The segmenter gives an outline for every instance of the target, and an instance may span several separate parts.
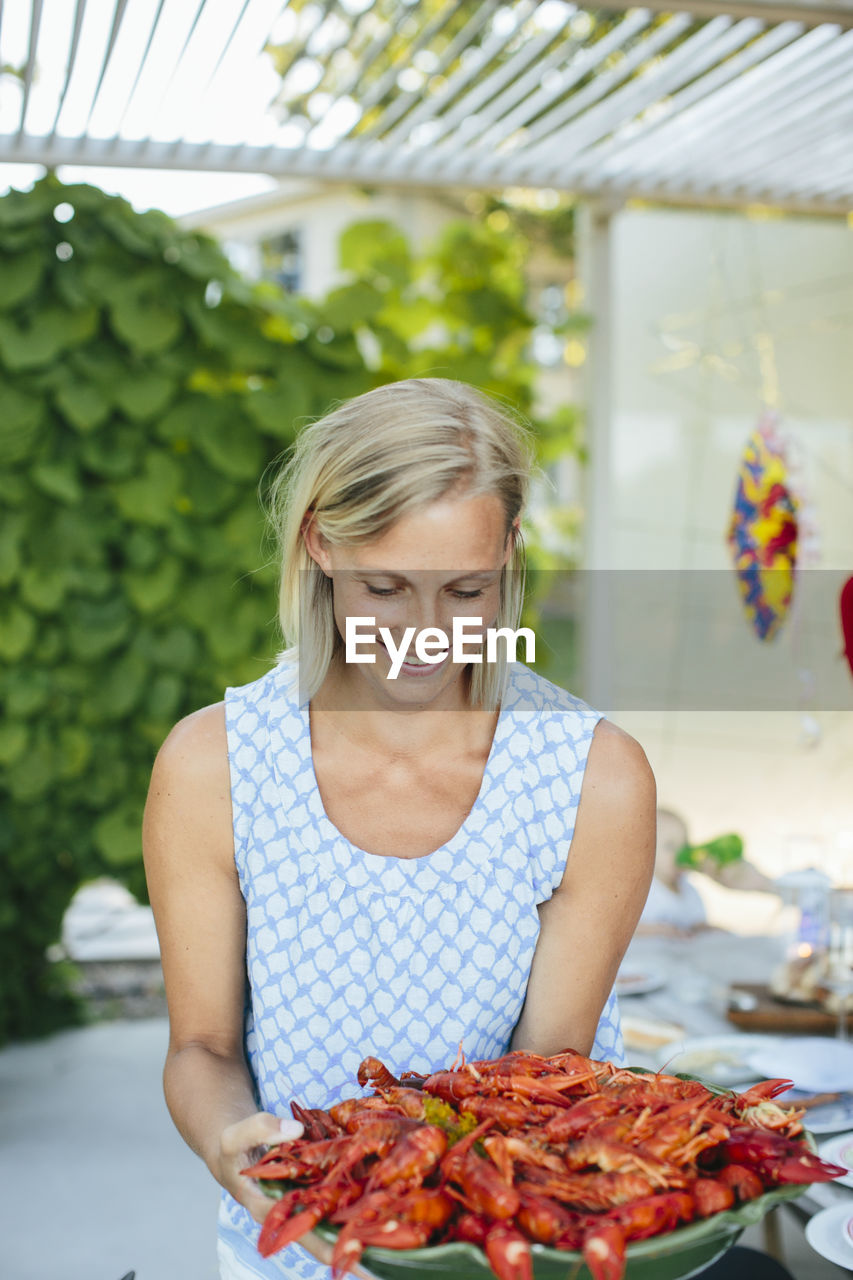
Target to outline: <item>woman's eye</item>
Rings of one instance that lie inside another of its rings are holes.
[[[481,597],[483,594],[483,589],[480,589],[472,591],[454,591],[453,594],[460,599],[475,599]]]
[[[368,593],[378,596],[390,596],[398,593],[396,588],[378,588],[367,584]]]

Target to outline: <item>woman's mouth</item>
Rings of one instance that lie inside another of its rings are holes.
[[[440,661],[431,663],[423,662],[416,658],[404,660],[400,666],[399,673],[415,677],[425,677],[444,668],[450,657],[449,651]],[[380,642],[390,661],[391,656],[384,642]]]

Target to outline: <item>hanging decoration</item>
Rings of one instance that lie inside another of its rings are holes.
[[[852,674],[853,674],[853,576],[851,576],[843,586],[840,597],[840,609],[841,623],[844,640],[844,646],[843,653],[846,658]]]
[[[778,435],[776,414],[766,413],[747,442],[738,471],[737,485],[728,538],[746,615],[757,637],[763,641],[774,639],[784,621],[791,603],[797,552],[798,504],[791,487],[784,447]]]

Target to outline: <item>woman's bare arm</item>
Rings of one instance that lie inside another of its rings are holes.
[[[300,1137],[303,1127],[289,1117],[281,1118],[258,1111],[242,1046],[245,984],[246,913],[235,864],[224,704],[214,704],[180,721],[164,744],[155,762],[144,819],[143,840],[146,874],[159,937],[170,1019],[170,1041],[164,1073],[164,1091],[171,1116],[185,1140],[203,1159],[217,1181],[261,1223],[273,1204],[252,1179],[240,1175],[260,1147]],[[310,1232],[298,1243],[322,1263],[331,1263],[332,1246]],[[370,1273],[360,1265],[352,1273],[361,1280],[374,1280]]]
[[[170,1017],[170,1041],[164,1072],[164,1092],[172,1118],[187,1143],[199,1154],[219,1181],[261,1221],[271,1204],[250,1179],[239,1177],[247,1152],[254,1146],[282,1139],[275,1118],[258,1113],[243,1052],[243,1016],[245,973],[245,911],[234,860],[229,776],[223,704],[206,707],[178,724],[166,740],[155,762],[143,824],[144,859],[150,895],[158,931]]]
[[[574,833],[562,882],[550,900],[540,906],[541,930],[531,970],[526,1000],[511,1046],[548,1055],[569,1047],[587,1055],[592,1046],[601,1012],[611,990],[620,963],[640,917],[654,870],[656,789],[652,771],[638,742],[606,720],[597,725],[586,767]]]

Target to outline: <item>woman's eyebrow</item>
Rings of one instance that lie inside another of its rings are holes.
[[[391,579],[410,585],[410,579],[403,574],[392,570],[361,568],[351,571],[355,577],[361,579],[379,577]],[[492,579],[500,573],[500,569],[464,572],[448,581],[452,584],[467,581],[487,581]],[[440,574],[441,570],[428,570],[427,573],[434,575]]]

